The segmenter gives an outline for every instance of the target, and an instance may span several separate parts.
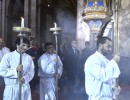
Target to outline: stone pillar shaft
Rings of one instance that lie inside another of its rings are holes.
[[[0,0],[0,37],[2,33],[2,1]]]
[[[25,0],[24,3],[24,21],[25,27],[30,27],[29,23],[30,21],[29,22],[30,15],[29,17],[30,13],[29,14],[30,10],[29,7],[30,9],[30,0]]]
[[[31,34],[34,36],[36,36],[37,32],[36,34],[36,2],[37,4],[36,0],[31,0]]]
[[[6,18],[5,20],[6,16],[5,17],[6,13],[6,9],[5,4],[6,6],[6,0],[2,0],[1,2],[0,0],[1,4],[1,16],[0,14],[1,18],[1,33],[0,33],[3,38],[5,37],[6,31],[5,33],[6,23]]]

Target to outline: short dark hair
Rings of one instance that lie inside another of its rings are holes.
[[[112,41],[111,40],[109,37],[98,37],[97,42],[97,50],[99,46],[99,44],[102,44],[106,43],[106,40]]]
[[[44,47],[45,47],[46,50],[48,46],[53,45],[54,44],[50,42],[46,42]]]
[[[23,43],[25,43],[29,45],[29,40],[27,38],[23,37]],[[15,40],[15,45],[20,45],[20,37],[17,37],[16,42]]]
[[[71,42],[72,44],[73,41],[77,41],[77,39],[72,39]]]
[[[89,40],[88,42],[87,40],[85,43],[86,46],[86,44],[90,44]]]

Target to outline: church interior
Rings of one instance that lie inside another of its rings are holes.
[[[106,36],[112,39],[113,48],[113,53],[118,52],[121,58],[119,63],[119,67],[121,71],[121,74],[118,80],[118,83],[121,87],[121,92],[119,95],[118,100],[129,100],[130,96],[130,43],[129,45],[130,39],[130,23],[129,25],[130,19],[130,0],[0,0],[0,37],[4,38],[5,46],[8,47],[11,51],[15,50],[15,46],[14,42],[20,32],[20,31],[13,31],[14,27],[21,27],[22,25],[30,31],[21,31],[30,41],[32,40],[34,42],[35,48],[41,48],[45,42],[51,42],[55,45],[59,44],[58,45],[58,49],[60,48],[60,44],[64,44],[64,46],[69,45],[74,38],[78,41],[78,49],[81,55],[82,51],[85,47],[85,41],[90,41],[90,49],[95,52],[96,46],[96,40],[97,36],[101,35]],[[71,87],[66,76],[66,73],[64,73],[64,67],[68,65],[66,63],[63,67],[63,75],[59,81],[59,100],[87,100],[88,96],[85,92],[84,82],[84,76],[81,76],[77,86],[73,91],[77,96],[73,98],[73,93],[68,93]],[[39,100],[39,79],[37,76],[36,80],[35,89],[31,89],[32,91],[32,100]],[[0,100],[3,100],[4,85],[0,83]],[[50,28],[55,28],[56,26],[57,30],[50,31]],[[55,36],[57,36],[58,43],[57,44]],[[84,71],[80,69],[83,75]],[[22,17],[23,19],[25,21],[22,21]],[[67,98],[67,96],[70,97],[71,98]],[[67,62],[65,62],[65,60],[63,64]]]

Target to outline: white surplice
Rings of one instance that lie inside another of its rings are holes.
[[[19,89],[18,74],[16,69],[20,62],[20,54],[16,51],[12,51],[14,52],[11,52],[5,55],[2,59],[0,65],[0,76],[4,77],[5,87],[4,91],[3,100],[19,100]],[[30,87],[29,83],[32,79],[34,76],[34,64],[32,58],[28,54],[24,53],[22,55],[22,62],[23,68],[22,75],[25,81],[26,82],[22,84],[22,88],[21,91],[22,89],[21,95],[22,99],[20,100],[32,100],[31,95]]]
[[[4,46],[1,50],[0,48],[0,63],[1,61],[1,60],[5,54],[6,54],[10,52],[9,48],[5,47]],[[3,86],[4,82],[3,77],[0,77],[0,85]]]
[[[114,96],[115,96],[114,93],[113,88],[115,85],[115,79],[119,77],[120,73],[120,72],[119,68],[117,64],[114,60],[110,60],[110,61],[104,56],[99,53],[100,52],[95,52],[94,54],[89,57],[85,63],[85,70],[84,68],[85,74],[85,86],[86,92],[89,96],[89,100],[113,100]]]
[[[56,82],[55,78],[56,68],[58,69],[58,72],[61,77],[62,73],[63,68],[62,67],[63,65],[58,55],[57,54],[58,59],[58,63],[56,64],[55,60],[56,58],[56,54],[50,54],[46,53],[44,54],[39,58],[38,63],[39,68],[38,73],[39,78],[40,76],[40,100],[56,100],[55,91],[56,90],[55,87],[55,82]]]
[[[1,60],[5,54],[10,52],[10,50],[6,47],[2,47],[4,48],[0,49],[0,62]]]

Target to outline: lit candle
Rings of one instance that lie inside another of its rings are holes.
[[[24,19],[25,18],[21,17],[21,27],[24,27]]]
[[[54,22],[54,27],[57,28],[57,24],[55,23]]]

